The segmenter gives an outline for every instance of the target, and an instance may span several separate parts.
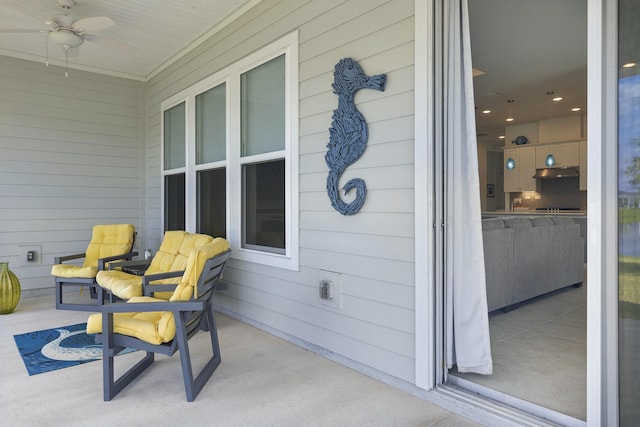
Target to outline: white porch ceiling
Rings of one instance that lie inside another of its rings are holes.
[[[90,33],[109,39],[104,43],[85,42],[79,49],[79,56],[68,59],[68,69],[79,69],[144,81],[191,48],[195,46],[261,0],[78,0],[68,14],[77,20],[89,17],[106,16],[116,22],[113,27]],[[65,13],[55,0],[0,0],[0,30],[15,29],[21,30],[32,29],[37,31],[26,33],[0,32],[0,55],[16,57],[45,63],[47,52],[46,33],[36,32],[50,28],[44,22],[46,18]],[[62,48],[50,42],[48,46],[48,59],[50,64],[65,66],[65,56]]]

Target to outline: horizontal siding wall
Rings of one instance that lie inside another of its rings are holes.
[[[0,56],[0,181],[0,260],[10,262],[10,267],[20,279],[23,290],[52,287],[51,268],[55,256],[83,252],[91,236],[92,225],[102,223],[133,223],[138,229],[140,239],[145,239],[141,222],[142,191],[140,167],[144,160],[142,156],[142,87],[140,82],[69,69],[69,77],[65,78],[64,69],[35,62]],[[20,259],[21,246],[41,246],[40,262],[32,264]]]
[[[299,99],[300,271],[296,272],[232,260],[225,276],[230,285],[229,290],[219,293],[218,303],[228,310],[409,382],[414,383],[414,277],[413,72],[413,0],[312,0],[264,0],[198,48],[153,78],[148,85],[147,108],[147,169],[150,241],[156,235],[156,248],[162,237],[160,218],[160,102],[263,46],[295,30],[299,30]],[[324,160],[333,110],[337,105],[337,96],[332,93],[333,67],[343,57],[355,57],[368,75],[386,73],[388,78],[385,92],[362,90],[356,97],[357,106],[369,123],[368,148],[363,157],[346,171],[343,181],[357,176],[365,180],[368,190],[366,202],[359,214],[344,217],[332,208],[325,189],[328,170]],[[328,275],[339,278],[342,290],[340,307],[323,304],[318,295],[318,281]]]

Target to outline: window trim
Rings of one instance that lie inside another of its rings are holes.
[[[165,223],[164,212],[164,176],[179,170],[164,170],[164,111],[185,101],[186,143],[185,165],[184,171],[186,175],[185,203],[186,207],[185,224],[186,231],[194,232],[196,228],[197,199],[196,188],[196,171],[216,167],[226,167],[227,189],[227,219],[226,232],[232,251],[232,258],[297,271],[299,270],[299,200],[298,97],[298,32],[295,31],[233,63],[161,102],[161,196],[160,207],[162,229]],[[285,133],[284,150],[244,157],[240,157],[240,75],[281,55],[285,55]],[[242,247],[242,191],[242,164],[281,158],[285,160],[285,254],[279,254]],[[195,121],[195,100],[196,96],[222,83],[226,84],[226,160],[196,166]]]

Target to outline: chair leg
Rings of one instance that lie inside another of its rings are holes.
[[[221,362],[217,332],[215,321],[213,314],[213,307],[209,303],[209,307],[204,316],[207,320],[207,324],[210,334],[212,349],[212,356],[207,362],[194,380],[188,345],[188,339],[186,333],[186,328],[182,318],[176,322],[178,343],[187,401],[192,402],[197,396],[213,373]]]
[[[103,381],[104,401],[109,401],[130,383],[147,368],[153,364],[154,360],[154,352],[146,352],[145,357],[139,361],[119,378],[115,381],[114,376],[114,359],[113,355],[106,357],[103,356]]]
[[[139,361],[116,380],[114,369],[114,357],[124,348],[113,345],[113,330],[112,315],[109,322],[106,322],[108,315],[103,313],[103,325],[108,325],[103,330],[102,338],[103,350],[103,389],[104,401],[109,401],[114,397],[134,379],[154,362],[154,353],[147,351],[145,357]]]
[[[63,289],[71,287],[82,289],[86,286],[89,286],[92,290],[93,285],[86,283],[82,283],[66,282],[56,277],[55,284],[55,299],[56,309],[61,310],[87,311],[94,312],[100,310],[98,303],[72,303],[63,301]]]
[[[55,284],[56,304],[56,309],[62,309],[63,300],[62,285],[61,283],[56,280]]]

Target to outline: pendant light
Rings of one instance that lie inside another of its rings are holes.
[[[507,101],[509,106],[509,110],[508,115],[505,120],[507,122],[513,122],[514,120],[514,118],[512,114],[512,103],[515,101],[512,99],[508,99]]]
[[[516,167],[515,162],[513,158],[509,157],[507,160],[505,165],[506,169],[511,170],[512,170]]]

